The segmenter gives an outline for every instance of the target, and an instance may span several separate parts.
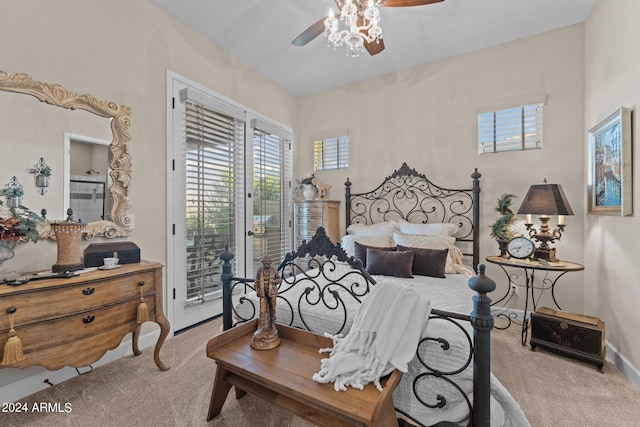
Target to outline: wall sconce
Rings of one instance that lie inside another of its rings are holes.
[[[7,207],[12,208],[18,208],[21,204],[21,199],[24,194],[23,187],[19,182],[15,176],[13,176],[9,183],[5,185],[4,189],[0,190],[0,195],[4,196],[7,203]]]
[[[41,157],[39,161],[33,168],[28,171],[34,175],[35,185],[38,189],[39,194],[43,196],[46,192],[49,185],[49,178],[51,174],[51,168],[47,165],[42,157]]]
[[[561,186],[557,184],[548,184],[545,178],[543,185],[531,185],[517,213],[526,215],[526,220],[525,225],[531,238],[540,243],[539,247],[535,249],[534,257],[551,262],[558,262],[555,248],[551,248],[548,244],[557,240],[559,241],[566,225],[564,218],[565,215],[574,215]],[[552,215],[558,215],[558,220],[557,229],[551,230],[548,223]],[[534,229],[531,219],[531,214],[537,214],[541,223],[539,230]]]

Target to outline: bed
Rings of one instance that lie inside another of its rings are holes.
[[[485,281],[473,276],[479,265],[479,213],[480,175],[476,170],[471,176],[473,185],[465,189],[450,189],[438,186],[405,163],[370,192],[352,193],[349,179],[345,184],[347,234],[338,242],[332,242],[321,226],[312,239],[287,255],[278,267],[283,280],[278,289],[277,322],[322,334],[343,335],[349,332],[356,312],[375,287],[393,283],[412,288],[427,297],[432,307],[427,325],[419,341],[418,348],[393,396],[395,409],[407,422],[423,426],[525,426],[529,425],[518,405],[490,371],[490,334],[493,324]],[[220,256],[223,261],[223,322],[225,330],[256,317],[259,305],[253,289],[253,280],[234,277],[231,271],[232,254],[226,251]]]

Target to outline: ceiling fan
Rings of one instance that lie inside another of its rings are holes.
[[[293,40],[292,44],[296,46],[304,46],[324,32],[326,28],[325,26],[326,16],[309,27]],[[445,0],[376,0],[375,3],[377,6],[392,7],[406,7],[427,5],[444,1]],[[370,41],[364,40],[364,47],[370,55],[375,55],[381,52],[385,47],[382,38],[379,38],[374,41]],[[358,10],[358,26],[362,25],[364,12],[367,8],[368,0],[351,0]],[[339,10],[342,11],[347,0],[334,0]],[[341,14],[336,14],[334,18],[339,18]]]

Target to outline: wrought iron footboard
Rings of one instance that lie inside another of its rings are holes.
[[[287,255],[278,268],[283,279],[278,291],[278,322],[316,332],[346,333],[355,314],[347,310],[347,298],[360,303],[363,296],[370,292],[376,281],[364,270],[360,261],[346,255],[340,245],[331,243],[323,228],[319,228],[314,238],[302,245],[298,250]],[[456,390],[465,398],[470,414],[468,426],[490,426],[490,331],[493,327],[493,318],[490,313],[490,300],[486,294],[495,288],[495,283],[484,275],[484,266],[480,265],[478,275],[469,280],[469,286],[478,293],[473,297],[474,308],[470,316],[432,309],[430,322],[450,322],[457,327],[467,343],[467,356],[455,358],[464,360],[460,366],[450,369],[438,368],[438,360],[428,359],[425,355],[427,346],[438,346],[444,356],[450,349],[450,340],[446,337],[424,337],[418,345],[417,358],[421,366],[420,372],[413,380],[413,393],[418,402],[429,408],[443,408],[448,404],[445,394],[424,386],[425,380],[443,381],[443,387]],[[247,297],[254,289],[254,279],[235,278],[231,272],[231,260],[234,255],[227,250],[220,255],[223,262],[223,321],[225,330],[256,317],[259,311],[257,300]],[[314,331],[310,317],[314,307],[321,307],[322,311],[331,313],[331,317],[337,319],[334,331]],[[455,376],[465,370],[473,362],[473,403],[455,380]],[[474,338],[460,322],[470,322]],[[339,263],[348,263],[349,269],[345,272],[339,268]],[[234,306],[233,295],[239,296]]]

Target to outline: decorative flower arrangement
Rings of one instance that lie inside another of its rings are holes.
[[[43,218],[23,206],[16,208],[5,208],[0,200],[0,240],[5,241],[19,241],[26,242],[31,241],[35,243],[39,238],[39,233],[37,229],[37,225]]]
[[[305,185],[313,185],[315,188],[317,181],[315,175],[315,173],[307,173],[309,174],[305,174],[301,180],[296,180],[298,189],[303,189]]]

